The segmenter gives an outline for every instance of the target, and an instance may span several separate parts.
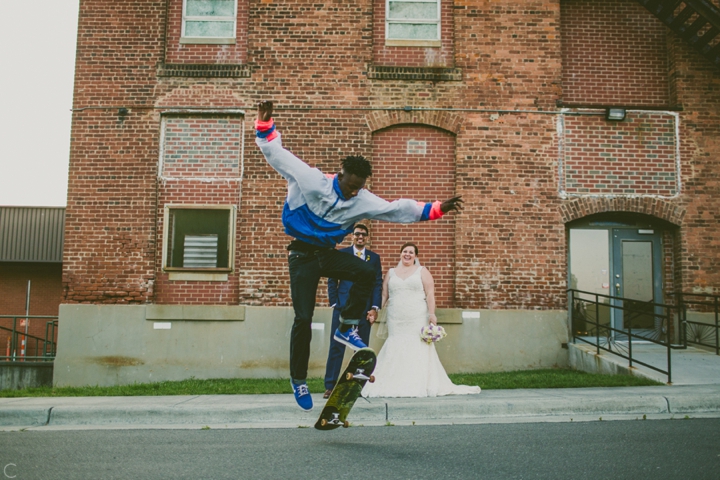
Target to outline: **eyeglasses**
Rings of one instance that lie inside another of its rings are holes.
[[[354,232],[353,235],[357,237],[364,237],[368,236],[368,234],[363,232]]]

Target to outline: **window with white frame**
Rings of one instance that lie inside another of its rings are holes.
[[[237,0],[183,0],[183,14],[181,43],[231,44],[235,43],[237,19]]]
[[[235,207],[226,205],[166,205],[164,215],[163,256],[163,268],[167,271],[232,271],[232,261],[234,250],[233,231]]]
[[[439,46],[440,39],[440,0],[386,0],[386,44],[391,45],[397,45],[410,44],[415,45],[422,44],[430,46]]]

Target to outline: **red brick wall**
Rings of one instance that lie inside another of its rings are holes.
[[[157,249],[161,250],[165,235],[164,212],[165,205],[237,205],[240,197],[240,185],[243,117],[219,115],[205,116],[186,114],[182,116],[169,115],[163,119],[164,124],[161,166],[161,182],[159,188]],[[162,258],[158,257],[156,264],[157,278],[154,302],[164,304],[237,304],[238,294],[238,270],[241,266],[237,254],[232,265],[234,272],[228,275],[228,281],[170,281],[168,273],[164,272]],[[235,239],[235,250],[240,251],[235,221],[231,228],[231,237]]]
[[[162,39],[164,35],[165,5],[149,1],[96,1],[83,2],[80,9],[77,47],[70,157],[63,271],[63,281],[66,302],[119,303],[142,303],[152,298],[155,272],[156,185],[159,137],[159,120],[152,108],[157,80],[154,68],[162,58]],[[118,105],[130,109],[127,115],[119,115]]]
[[[670,35],[670,43],[674,61],[672,75],[678,95],[684,110],[681,114],[680,132],[682,140],[681,147],[681,165],[683,177],[682,193],[678,202],[686,209],[686,213],[678,244],[681,255],[678,261],[683,290],[720,295],[720,254],[718,254],[720,233],[720,89],[716,88],[720,74],[718,69],[676,36]],[[720,1],[713,0],[713,4],[720,8]]]
[[[376,132],[373,136],[373,176],[371,182],[371,191],[388,200],[407,198],[423,201],[445,200],[455,195],[455,135],[434,128],[418,126],[399,126]],[[438,308],[454,307],[455,219],[451,213],[439,220],[407,225],[400,225],[377,221],[372,222],[372,249],[381,256],[384,272],[398,264],[401,244],[411,240],[418,246],[420,260],[433,276],[435,284],[435,297]],[[408,152],[408,141],[426,142],[424,154],[419,150]]]
[[[557,171],[557,146],[554,140],[555,117],[539,115],[516,115],[478,116],[465,124],[457,149],[457,190],[466,199],[466,208],[457,219],[456,256],[456,306],[463,308],[537,309],[563,308],[567,274],[565,240],[565,230],[558,211],[561,201],[558,194]]]
[[[145,302],[153,293],[155,251],[157,150],[159,135],[158,123],[142,110],[131,109],[131,113],[123,120],[112,110],[87,110],[74,113],[68,189],[63,270],[63,281],[68,301],[103,303],[132,303]]]
[[[562,101],[571,104],[669,106],[668,64],[666,42],[666,27],[639,3],[623,0],[562,0],[561,4],[562,18]]]
[[[658,195],[668,197],[676,194],[678,190],[675,120],[674,114],[629,112],[623,122],[608,122],[601,116],[568,116],[564,118],[563,153],[564,190],[569,194],[591,194]]]
[[[453,98],[454,102],[444,99],[441,105],[455,107],[459,105],[481,108],[554,110],[562,89],[561,75],[562,71],[560,35],[560,1],[501,1],[471,0],[454,2],[455,48],[456,66],[463,69],[464,86]]]
[[[26,304],[28,281],[30,281],[30,296],[29,315],[57,316],[63,294],[61,278],[62,268],[61,264],[38,263],[0,262],[0,315],[24,315],[26,311]],[[46,334],[46,319],[30,319],[28,334],[44,339]],[[7,342],[10,336],[9,332],[0,329],[0,355],[6,355]],[[26,355],[35,355],[36,344],[34,340],[27,343]],[[13,319],[2,318],[0,322],[0,326],[12,329],[13,325]],[[20,322],[24,319],[17,318],[16,329],[24,332],[26,327]]]
[[[162,150],[162,176],[173,178],[212,178],[225,177],[238,179],[240,172],[239,166],[241,151],[243,118],[184,116],[182,117],[168,117],[165,121]]]
[[[276,119],[285,145],[310,164],[328,173],[337,171],[344,155],[361,154],[371,158],[377,171],[371,189],[389,188],[405,159],[382,164],[377,150],[386,143],[383,136],[411,128],[441,139],[443,156],[454,150],[454,179],[440,179],[429,199],[445,197],[439,191],[462,194],[466,201],[464,213],[409,231],[426,257],[434,248],[422,246],[429,231],[455,254],[450,273],[444,272],[440,261],[431,267],[443,293],[442,304],[465,308],[565,308],[566,254],[562,207],[574,202],[561,194],[556,102],[626,103],[665,107],[671,94],[685,108],[680,114],[680,193],[655,184],[646,194],[668,195],[664,201],[642,196],[639,204],[661,205],[682,229],[672,250],[680,253],[673,278],[690,288],[715,288],[720,285],[718,165],[720,112],[716,70],[685,43],[669,34],[650,13],[632,1],[506,1],[466,0],[442,3],[451,11],[452,45],[444,45],[462,74],[462,81],[367,80],[367,65],[398,62],[421,66],[427,49],[416,49],[411,57],[396,56],[377,39],[383,1],[313,3],[301,1],[247,2],[247,57],[217,54],[231,49],[225,46],[180,47],[172,33],[178,1],[166,5],[148,0],[91,0],[81,3],[63,274],[66,302],[123,303],[168,302],[290,305],[284,234],[280,220],[286,182],[267,165],[253,142],[252,121],[257,101],[266,97],[277,101]],[[240,178],[224,177],[227,181],[158,181],[161,114],[166,106],[245,109],[245,143]],[[238,205],[236,268],[226,283],[170,282],[160,270],[163,207],[166,203],[191,201]],[[643,152],[644,142],[668,131],[664,121],[653,121],[651,130],[635,127],[633,111],[629,123],[615,124],[567,122],[578,141],[587,133],[602,135],[623,133],[624,152]],[[157,67],[163,63],[204,62],[244,62],[252,71],[249,78],[157,77]],[[405,105],[418,109],[452,109],[460,119],[449,134],[420,124],[436,125],[421,114],[398,112]],[[394,265],[401,234],[373,223],[374,242],[390,241],[384,267]],[[600,166],[600,139],[591,141],[588,153],[570,159]],[[598,24],[613,16],[620,31],[611,38],[601,38]],[[423,197],[430,178],[422,175],[409,190],[413,197]],[[387,114],[389,119],[382,129],[370,128],[374,114]],[[607,62],[607,68],[586,70],[585,59]],[[118,106],[129,108],[128,115],[119,115]],[[603,80],[604,71],[615,73],[611,80]],[[446,235],[454,230],[452,249]],[[323,286],[317,300],[325,305]],[[670,161],[662,159],[665,174]]]

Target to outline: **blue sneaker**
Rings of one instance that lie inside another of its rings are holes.
[[[352,327],[344,333],[341,332],[339,328],[335,331],[333,339],[340,343],[345,345],[356,351],[363,348],[367,348],[367,346],[362,340],[358,334],[358,330],[357,327]]]
[[[313,401],[309,391],[306,383],[295,385],[291,380],[291,386],[292,386],[295,399],[299,407],[305,411],[310,411],[313,407]]]

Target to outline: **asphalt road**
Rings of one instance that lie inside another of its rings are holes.
[[[462,478],[503,479],[719,479],[720,475],[720,418],[692,419],[426,426],[355,427],[326,432],[305,428],[285,429],[185,430],[97,430],[0,432],[0,478],[31,479],[136,479],[377,478],[429,479]]]

